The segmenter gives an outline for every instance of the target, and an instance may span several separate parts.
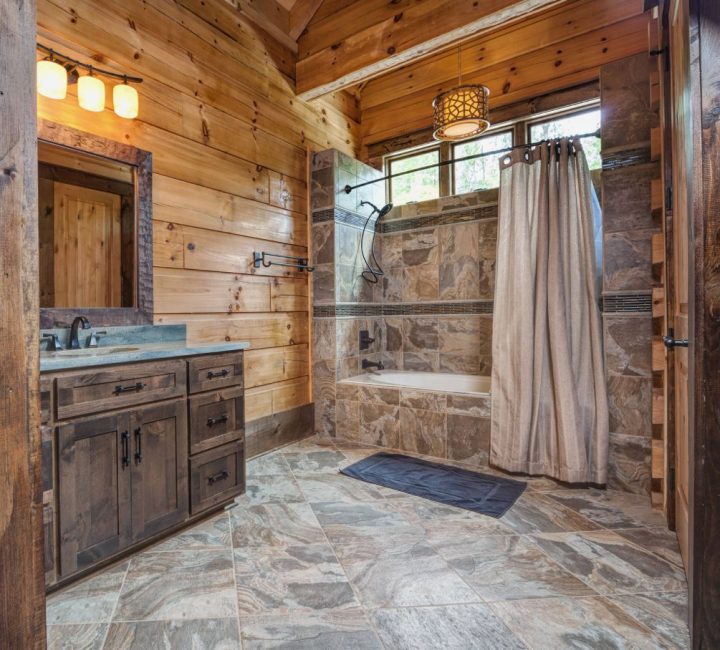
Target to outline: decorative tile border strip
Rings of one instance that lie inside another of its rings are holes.
[[[339,207],[335,208],[334,220],[339,223],[360,228],[364,227],[369,215],[364,215]],[[371,220],[371,225],[375,223],[377,217],[373,216]]]
[[[602,170],[605,171],[613,170],[636,165],[651,163],[651,152],[649,147],[643,147],[605,154],[602,154]]]
[[[381,233],[390,233],[426,227],[446,225],[484,219],[493,219],[498,217],[498,208],[497,204],[496,204],[444,213],[439,213],[421,216],[405,219],[400,219],[382,222],[379,229]]]
[[[601,298],[601,310],[603,314],[620,313],[652,313],[652,294],[616,294],[614,295],[606,295]]]
[[[342,303],[335,305],[316,305],[313,309],[313,317],[318,318],[371,316],[376,317],[382,316],[415,315],[442,315],[465,314],[493,314],[493,300],[479,300],[479,301],[457,302],[411,303]]]

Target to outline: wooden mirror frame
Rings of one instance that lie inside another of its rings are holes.
[[[134,167],[135,217],[135,307],[107,308],[40,308],[40,328],[69,327],[75,317],[79,315],[87,316],[93,327],[149,324],[153,323],[152,197],[152,153],[47,120],[39,119],[38,124],[38,140],[121,162]]]

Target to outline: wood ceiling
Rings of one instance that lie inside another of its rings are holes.
[[[598,79],[599,66],[646,50],[649,14],[644,12],[644,0],[441,0],[215,0],[228,3],[296,54],[295,75],[296,95],[307,101],[338,90],[350,90],[360,101],[364,146],[429,126],[432,98],[458,83],[458,50],[463,83],[483,83],[491,89],[491,106],[498,107]]]
[[[643,12],[643,0],[575,0],[552,8],[506,27],[465,42],[459,47],[463,83],[482,83],[490,88],[490,107],[494,109],[599,79],[600,66],[647,50],[649,14]],[[439,93],[450,89],[458,83],[458,47],[433,55],[370,80],[359,88],[363,146],[431,126],[431,101]]]

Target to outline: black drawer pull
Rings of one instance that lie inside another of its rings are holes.
[[[142,461],[142,432],[140,427],[134,430],[135,437],[136,451],[134,456],[135,458],[136,464],[140,464]]]
[[[117,385],[114,390],[114,394],[119,395],[125,393],[134,392],[138,392],[142,390],[146,387],[146,384],[138,382],[136,384],[128,386]]]
[[[229,418],[227,414],[223,414],[222,416],[215,418],[208,418],[207,423],[207,427],[211,427],[216,424],[224,423],[228,422]]]
[[[219,481],[226,480],[229,476],[228,470],[224,470],[216,474],[208,477],[208,484],[211,485]]]
[[[130,459],[129,440],[130,436],[128,431],[124,431],[121,435],[122,445],[122,468],[128,467],[130,464]]]
[[[230,372],[226,369],[222,369],[224,370],[218,372],[208,371],[207,375],[207,379],[211,379],[222,378],[226,377],[229,373]]]

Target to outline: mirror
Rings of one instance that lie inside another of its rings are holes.
[[[39,261],[41,323],[43,327],[63,327],[78,314],[88,315],[93,326],[150,323],[152,318],[152,283],[150,153],[49,122],[42,122],[38,142],[38,199]]]
[[[41,308],[131,308],[135,306],[134,277],[135,253],[134,171],[131,165],[45,142],[38,142],[39,271]]]

